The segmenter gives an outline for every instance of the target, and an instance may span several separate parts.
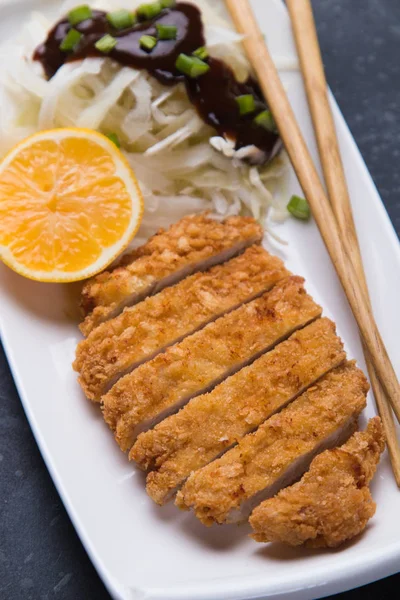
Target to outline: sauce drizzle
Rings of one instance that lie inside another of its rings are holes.
[[[121,30],[114,29],[107,19],[107,12],[94,10],[91,17],[74,26],[83,36],[74,51],[68,53],[59,49],[60,45],[71,28],[68,18],[61,19],[50,32],[46,40],[34,53],[34,59],[40,61],[48,78],[52,78],[63,64],[89,57],[102,57],[106,56],[95,48],[95,43],[108,33],[117,39],[117,45],[106,55],[122,65],[145,70],[163,84],[169,86],[184,82],[190,100],[205,123],[211,126],[222,136],[234,140],[236,150],[252,145],[263,151],[262,162],[270,160],[281,147],[279,135],[262,127],[254,122],[254,116],[268,109],[258,84],[252,77],[242,83],[237,81],[231,68],[222,61],[214,58],[206,59],[210,67],[208,72],[197,78],[191,78],[179,72],[174,65],[180,53],[190,55],[199,48],[205,46],[205,40],[201,12],[193,5],[182,2],[171,8],[165,9],[156,17],[150,21],[140,22],[127,29]],[[157,36],[156,24],[173,25],[177,26],[177,39],[160,41],[150,53],[140,47],[140,38],[144,35]],[[248,115],[241,115],[236,97],[251,93],[255,100],[255,111]]]

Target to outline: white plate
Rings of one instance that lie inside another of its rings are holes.
[[[1,290],[0,294],[2,338],[24,407],[42,453],[69,514],[94,564],[112,596],[122,600],[241,600],[249,598],[278,598],[308,600],[342,591],[394,573],[400,566],[400,541],[399,496],[385,455],[372,487],[378,506],[376,515],[362,537],[339,551],[312,552],[259,545],[248,538],[246,527],[225,527],[206,529],[189,514],[180,513],[173,505],[160,509],[154,506],[146,495],[142,475],[135,471],[116,446],[98,410],[83,398],[71,368],[75,347],[80,335],[71,317],[71,288],[28,282],[2,266],[0,270]],[[399,368],[400,360],[398,301],[400,297],[400,249],[393,229],[361,157],[336,105],[335,115],[376,316],[394,364]],[[293,271],[306,277],[308,289],[336,321],[350,356],[357,358],[361,366],[365,366],[355,324],[316,227],[291,220],[279,228],[279,234],[291,241],[288,250],[278,249]],[[254,8],[274,55],[294,54],[287,14],[279,0],[253,0]],[[23,15],[33,8],[53,10],[57,0],[10,1],[2,4],[1,37],[12,34]],[[291,101],[315,158],[316,152],[300,77],[296,72],[289,77]],[[364,419],[376,413],[371,396]],[[290,192],[300,192],[292,176]]]

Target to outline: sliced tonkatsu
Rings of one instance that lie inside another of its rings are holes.
[[[116,268],[104,272],[89,281],[83,288],[81,304],[86,317],[81,326],[81,332],[87,335],[99,324],[117,316],[127,306],[132,306],[146,297],[157,293],[167,286],[173,285],[185,277],[198,271],[202,271],[232,258],[251,245],[261,242],[263,235],[262,228],[254,219],[247,217],[232,217],[223,222],[218,222],[203,214],[185,217],[165,231],[161,231],[150,239],[147,243],[126,256]]]
[[[179,409],[193,397],[207,392],[224,379],[252,361],[300,328],[320,317],[322,310],[305,291],[303,278],[292,276],[279,283],[269,292],[215,321],[136,369],[118,381],[102,401],[105,420],[114,431],[116,439],[122,450],[129,450],[140,433],[150,428]],[[326,352],[329,347],[335,357],[344,356],[331,326],[316,327],[319,337],[321,367],[325,368],[324,357],[330,358]],[[317,357],[315,352],[310,358],[309,365]],[[333,359],[328,365],[336,366]]]
[[[97,401],[122,377],[144,362],[152,358],[169,346],[179,341],[212,321],[260,295],[289,275],[280,259],[271,255],[260,246],[256,245],[249,248],[241,255],[204,273],[195,274],[130,308],[126,308],[123,313],[114,319],[98,326],[87,338],[78,345],[74,369],[80,373],[79,381],[88,398]]]
[[[194,399],[179,412],[159,424],[156,428],[141,435],[129,455],[144,469],[156,469],[147,476],[147,492],[159,504],[164,504],[192,472],[206,465],[224,452],[303,392],[329,371],[342,363],[346,359],[342,343],[335,333],[335,325],[326,318],[320,319],[294,334],[286,341],[222,383],[210,393]]]
[[[313,460],[309,470],[299,482],[279,492],[277,496],[264,502],[254,510],[250,518],[250,523],[254,532],[252,536],[257,542],[283,542],[293,546],[305,545],[309,547],[336,547],[362,532],[375,512],[376,506],[373,500],[368,486],[375,472],[385,445],[382,424],[378,416],[370,420],[366,431],[355,433],[348,442],[339,448],[327,450]]]
[[[353,362],[349,362],[330,372],[290,405],[269,419],[253,433],[246,436],[239,443],[220,458],[192,474],[177,496],[176,504],[182,509],[193,509],[196,515],[205,525],[240,522],[246,520],[255,507],[263,501],[277,494],[280,489],[294,483],[308,468],[314,457],[325,449],[334,447],[347,440],[356,429],[358,417],[366,404],[366,397],[369,387],[366,378]]]

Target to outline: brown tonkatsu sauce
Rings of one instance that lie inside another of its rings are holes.
[[[37,48],[33,59],[40,61],[48,78],[53,77],[60,67],[65,63],[83,59],[89,57],[104,57],[105,54],[96,49],[95,45],[104,35],[109,34],[117,39],[117,45],[106,55],[121,64],[138,69],[144,69],[164,85],[173,85],[180,82],[184,82],[189,97],[202,119],[216,130],[219,134],[236,141],[236,149],[251,145],[256,146],[265,153],[265,161],[269,160],[276,152],[280,144],[279,135],[254,123],[254,117],[267,108],[260,89],[253,77],[242,83],[237,81],[231,68],[222,61],[214,58],[205,59],[210,67],[208,72],[194,79],[183,74],[176,69],[175,64],[179,55],[183,53],[190,56],[198,48],[205,46],[205,40],[201,12],[193,4],[179,3],[173,7],[165,9],[152,20],[140,22],[127,29],[117,30],[109,23],[105,12],[94,10],[91,17],[74,26],[83,36],[72,53],[63,51],[59,47],[72,27],[67,17],[58,22],[50,32],[45,42]],[[177,26],[177,37],[173,40],[160,40],[151,52],[141,48],[140,39],[143,35],[157,36],[156,24],[173,25]],[[242,115],[235,97],[251,93],[255,100],[256,111],[248,115]]]

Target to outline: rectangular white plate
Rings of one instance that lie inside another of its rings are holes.
[[[383,460],[371,489],[378,506],[376,515],[361,539],[335,552],[315,552],[258,545],[248,538],[246,527],[225,527],[206,529],[189,514],[181,513],[172,505],[160,510],[146,497],[143,478],[119,451],[98,410],[83,398],[71,367],[79,334],[70,312],[73,301],[70,288],[29,282],[1,266],[0,316],[2,339],[25,410],[47,465],[70,516],[93,562],[113,597],[122,600],[243,600],[249,598],[279,598],[305,600],[324,596],[367,583],[396,572],[400,564],[400,543],[399,494],[391,475],[387,457]],[[395,366],[400,366],[398,301],[400,297],[400,250],[398,241],[376,190],[338,108],[334,103],[335,116],[376,317]],[[365,368],[356,326],[315,225],[290,220],[278,229],[279,234],[290,241],[289,249],[275,248],[294,272],[305,276],[308,289],[325,308],[326,314],[335,319],[348,351]],[[255,12],[265,31],[270,48],[275,55],[295,54],[288,19],[280,0],[253,0]],[[2,3],[1,38],[8,37],[21,23],[21,16],[33,8],[51,12],[58,3],[54,0],[10,0]],[[293,107],[315,158],[315,146],[299,72],[285,77]],[[293,174],[289,183],[289,193],[300,192]],[[364,420],[376,413],[371,396]]]

